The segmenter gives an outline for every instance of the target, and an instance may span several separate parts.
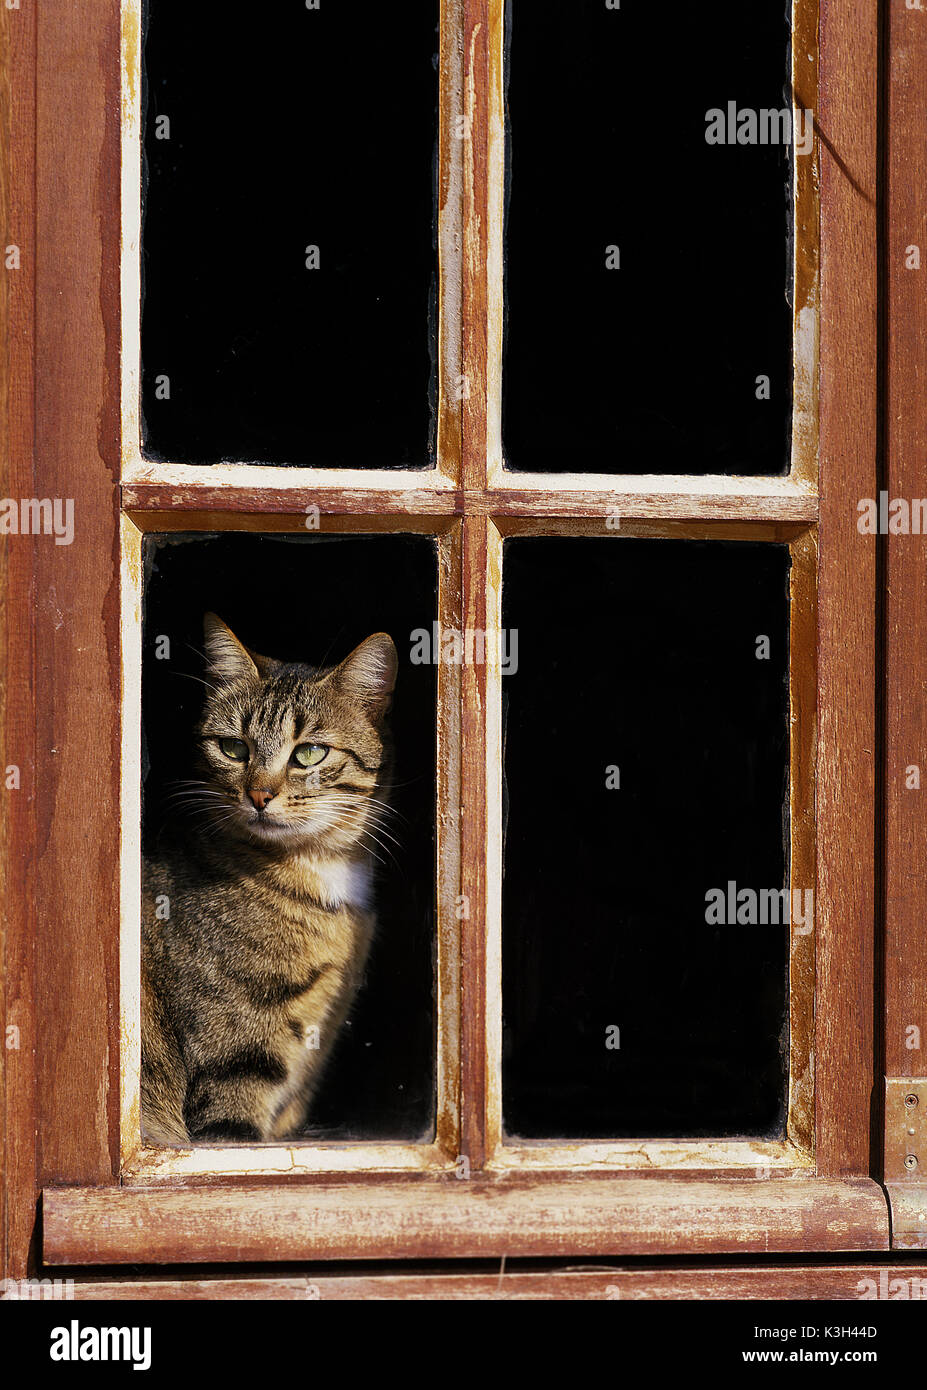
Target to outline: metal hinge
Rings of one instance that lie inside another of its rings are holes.
[[[885,1112],[884,1183],[889,1197],[892,1219],[892,1247],[898,1249],[927,1249],[927,1078],[886,1078]]]

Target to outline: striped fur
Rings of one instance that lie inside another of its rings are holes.
[[[386,722],[397,666],[394,644],[384,633],[369,638],[337,667],[320,670],[273,661],[246,650],[216,615],[206,615],[205,628],[209,691],[198,732],[198,777],[177,792],[177,846],[145,861],[142,940],[142,1123],[146,1139],[159,1143],[273,1141],[294,1135],[305,1125],[314,1090],[361,981],[374,927],[372,880],[387,809],[391,760]],[[323,757],[311,768],[302,767],[293,752],[308,745]]]

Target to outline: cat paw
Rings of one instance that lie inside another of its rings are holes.
[[[213,1142],[261,1142],[261,1136],[256,1127],[245,1122],[229,1119],[211,1121],[189,1131],[191,1140],[198,1143]]]

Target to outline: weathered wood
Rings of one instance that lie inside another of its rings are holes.
[[[463,754],[461,769],[461,995],[460,1114],[461,1156],[472,1169],[479,1169],[486,1159],[489,1073],[487,1063],[487,988],[486,971],[488,896],[490,889],[487,871],[488,832],[486,790],[488,747],[487,693],[489,681],[487,664],[469,663],[462,667],[460,736]],[[461,585],[464,629],[487,631],[490,622],[489,609],[492,599],[489,575],[492,524],[484,518],[469,517],[464,521],[461,556]]]
[[[465,487],[482,489],[487,478],[489,363],[489,341],[487,315],[489,236],[488,220],[491,148],[489,83],[491,34],[489,29],[494,0],[463,0],[463,171],[462,362],[463,398],[462,407],[462,481]]]
[[[738,486],[744,480],[731,480],[730,488],[717,479],[695,479],[695,486],[686,486],[683,480],[667,476],[637,479],[617,478],[612,481],[574,476],[552,475],[547,486],[516,487],[500,486],[490,488],[483,494],[465,494],[466,509],[503,517],[570,517],[667,518],[767,522],[809,522],[818,519],[817,497],[797,486],[766,487],[764,479],[752,490]]]
[[[157,510],[128,508],[125,513],[141,531],[178,532],[239,531],[264,534],[283,533],[309,534],[313,531],[337,533],[400,533],[441,534],[447,532],[458,519],[454,512],[431,505],[431,498],[422,498],[422,510],[382,509],[378,506],[350,506],[334,507],[310,516],[291,501],[286,506],[274,511],[263,512],[255,509],[249,499],[241,498],[241,509],[191,510]]]
[[[37,800],[36,869],[39,1129],[42,1182],[109,1182],[118,1170],[118,946],[120,695],[118,498],[119,442],[118,376],[119,364],[119,8],[108,0],[87,0],[79,6],[52,0],[37,7],[36,352],[36,489],[39,496],[74,500],[74,544],[37,546]]]
[[[885,1084],[885,1120],[883,1154],[883,1179],[890,1207],[893,1249],[927,1249],[927,1077],[889,1078]]]
[[[362,1300],[447,1301],[516,1301],[802,1300],[860,1301],[872,1298],[922,1300],[927,1294],[927,1264],[872,1263],[697,1269],[632,1269],[604,1266],[594,1269],[513,1270],[501,1263],[498,1271],[489,1273],[430,1271],[415,1273],[373,1272],[332,1276],[314,1269],[280,1278],[194,1279],[175,1277],[142,1280],[76,1279],[73,1290],[74,1300],[190,1300],[358,1301]]]
[[[52,538],[13,535],[0,538],[0,732],[3,741],[0,762],[0,993],[0,1150],[0,1264],[4,1277],[23,1277],[28,1271],[37,1197],[36,1159],[35,1052],[38,1034],[34,993],[35,892],[34,865],[36,786],[35,746],[34,555],[35,545],[54,545]],[[0,248],[0,496],[17,500],[36,496],[33,473],[34,297],[36,250],[34,195],[35,47],[36,7],[13,10],[0,10],[0,217],[4,234]],[[7,268],[7,246],[19,247],[19,269]],[[7,783],[16,780],[7,769],[18,768],[18,788]]]
[[[887,537],[885,608],[885,968],[885,1072],[888,1077],[923,1076],[927,1068],[927,799],[927,536],[900,531]],[[927,295],[923,284],[927,269],[927,169],[923,155],[927,139],[927,15],[907,8],[903,0],[893,0],[889,8],[890,52],[886,130],[888,219],[887,258],[886,409],[887,491],[890,499],[913,500],[927,496],[927,395]],[[918,247],[922,269],[909,269],[912,247]],[[923,1179],[927,1182],[927,1154],[923,1155]]]
[[[464,62],[461,40],[464,0],[441,0],[440,15],[439,152],[438,185],[438,245],[440,300],[437,329],[439,366],[437,453],[440,472],[459,482],[462,466],[463,411],[465,402],[463,354],[463,211],[465,143],[460,137],[461,119],[464,113]]]
[[[488,1130],[489,1165],[494,1171],[542,1174],[608,1171],[612,1173],[640,1174],[660,1171],[663,1175],[700,1173],[701,1177],[743,1179],[745,1174],[785,1177],[801,1172],[814,1174],[813,1157],[806,1146],[789,1141],[680,1139],[676,1140],[551,1141],[520,1143],[511,1139],[503,1143],[500,1107],[496,1104],[490,1113]],[[489,1054],[499,1076],[501,1009],[489,1015],[495,1025],[494,1048]],[[490,983],[494,977],[491,969],[486,972]]]
[[[815,666],[817,631],[817,534],[810,529],[791,543],[789,669],[790,733],[789,808],[790,876],[792,893],[816,884],[815,776],[817,689]],[[815,1118],[814,1033],[815,1025],[815,936],[793,928],[789,934],[789,1086],[787,1135],[810,1160],[814,1160]]]
[[[560,1257],[728,1253],[832,1252],[888,1249],[887,1203],[878,1184],[866,1179],[828,1180],[802,1177],[777,1181],[644,1178],[617,1179],[591,1176],[545,1181],[432,1179],[359,1186],[333,1185],[170,1189],[66,1188],[46,1190],[43,1201],[44,1257],[49,1265],[400,1258]]]
[[[870,1111],[874,1078],[873,989],[874,922],[875,634],[875,542],[857,533],[857,500],[875,493],[877,436],[877,92],[880,20],[876,0],[821,0],[818,127],[821,163],[821,292],[820,503],[817,792],[818,834],[816,913],[816,1156],[821,1174],[862,1173],[869,1169]]]
[[[760,479],[755,491],[683,485],[683,480],[668,478],[639,480],[647,486],[632,486],[632,480],[620,479],[621,487],[593,486],[591,480],[559,477],[548,486],[452,489],[417,478],[413,484],[372,489],[366,485],[334,487],[311,482],[302,472],[285,488],[245,479],[245,474],[219,481],[214,478],[171,481],[129,481],[123,485],[123,506],[144,529],[153,529],[145,518],[154,513],[173,529],[200,529],[202,524],[219,528],[270,529],[288,517],[292,527],[304,526],[308,508],[317,507],[323,522],[326,517],[362,517],[377,525],[383,515],[408,528],[419,519],[468,515],[518,519],[620,518],[622,522],[640,519],[720,522],[762,525],[798,525],[818,520],[817,497],[795,486],[764,488]]]
[[[231,1179],[250,1184],[358,1179],[374,1183],[394,1181],[399,1176],[462,1170],[459,1159],[470,1154],[458,1137],[461,1085],[459,1035],[461,974],[457,957],[459,938],[451,929],[439,944],[439,975],[442,952],[451,958],[445,962],[444,1007],[439,1016],[448,1043],[439,1072],[438,1134],[435,1144],[370,1143],[245,1146],[197,1146],[185,1149],[140,1146],[136,1111],[124,1129],[122,1183],[136,1187],[179,1186],[211,1178],[219,1184]],[[489,1085],[499,1053],[499,1009],[487,1010],[487,1070],[478,1064],[465,1077],[464,1092],[486,1110],[479,1135],[485,1141],[486,1166],[495,1173],[531,1173],[543,1180],[576,1172],[698,1174],[704,1177],[737,1179],[762,1171],[772,1178],[813,1173],[813,1160],[807,1149],[789,1141],[715,1140],[557,1142],[530,1144],[500,1143],[501,1122],[497,1085]],[[494,963],[487,963],[486,980],[492,983]],[[449,994],[456,977],[457,999]],[[453,884],[455,895],[461,878],[457,874]]]
[[[886,1184],[891,1213],[892,1250],[927,1251],[927,1183],[890,1183]]]
[[[803,482],[816,493],[819,473],[820,371],[820,251],[821,229],[818,160],[802,156],[793,159],[793,207],[792,390],[792,430],[790,472],[795,482]],[[816,110],[819,76],[819,0],[792,0],[792,96],[794,109]]]
[[[624,516],[610,528],[606,525],[607,515],[590,516],[561,514],[557,516],[495,516],[492,521],[503,536],[578,536],[614,540],[635,537],[674,539],[758,541],[789,544],[809,534],[809,523],[748,520],[706,520],[699,518],[660,517],[656,515],[643,518]]]
[[[462,669],[455,664],[441,663],[438,668],[438,693],[436,759],[437,791],[437,939],[436,962],[437,1042],[436,1068],[437,1086],[436,1148],[445,1156],[455,1160],[461,1151],[460,1116],[462,999],[461,982],[462,919],[459,911],[462,875],[462,845],[461,830],[463,766],[462,715]],[[441,537],[438,547],[438,620],[442,630],[460,630],[465,626],[461,583],[463,536],[463,523],[457,522]]]

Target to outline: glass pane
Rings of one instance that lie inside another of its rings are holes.
[[[522,539],[505,543],[503,622],[517,636],[517,669],[503,679],[505,808],[503,908],[503,1109],[506,1134],[532,1139],[780,1136],[784,1130],[787,1083],[789,925],[779,924],[787,874],[788,687],[788,548],[780,545],[631,539]],[[725,920],[731,885],[740,911],[756,893],[755,924]]]
[[[291,537],[227,534],[147,537],[143,681],[144,854],[148,881],[143,904],[143,938],[162,1002],[183,1041],[182,1069],[173,1053],[170,1068],[190,1118],[196,1070],[224,1085],[252,1080],[267,1091],[246,1102],[213,1095],[213,1105],[242,1104],[249,1115],[265,1103],[279,1106],[286,1087],[320,1088],[293,1133],[311,1139],[420,1141],[431,1137],[435,1124],[434,847],[436,688],[434,666],[410,664],[408,635],[437,616],[435,542],[427,537]],[[366,684],[380,669],[349,663],[357,646],[382,633],[392,636],[399,661],[391,709],[385,693]],[[228,683],[240,674],[238,642],[251,652],[302,667],[246,676],[244,692]],[[206,647],[203,619],[208,612],[221,618],[218,653]],[[321,760],[296,765],[296,747],[329,748]],[[365,912],[375,914],[372,944],[364,960]],[[347,661],[339,678],[320,683],[316,673]],[[215,1040],[201,1060],[198,1038],[206,1029]],[[304,1029],[292,1058],[287,1030]],[[309,1060],[296,1087],[303,1043]],[[339,953],[347,940],[355,952],[345,964]],[[272,1074],[282,1062],[289,1079]],[[265,787],[275,795],[259,807]]]
[[[781,474],[788,471],[791,403],[791,202],[790,103],[788,6],[780,0],[718,0],[710,6],[638,4],[609,8],[600,0],[508,0],[508,174],[503,438],[508,467],[545,472]],[[811,124],[795,131],[810,148]]]
[[[204,464],[229,461],[356,468],[429,466],[433,450],[436,277],[434,166],[437,135],[438,0],[398,7],[371,0],[328,0],[312,11],[300,0],[267,0],[258,6],[239,0],[148,0],[145,45],[145,87],[142,363],[143,448],[150,458]]]

